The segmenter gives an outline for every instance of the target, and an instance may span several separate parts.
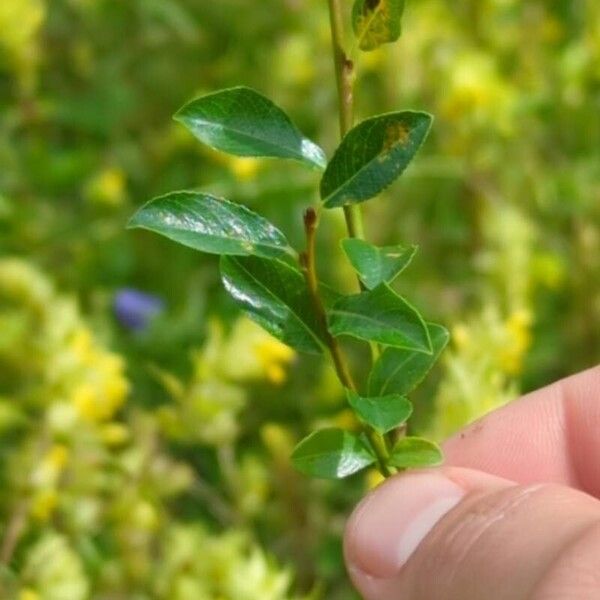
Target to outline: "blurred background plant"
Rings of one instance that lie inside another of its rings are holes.
[[[22,600],[141,599],[279,600],[322,596],[332,600],[354,598],[343,571],[340,542],[345,514],[376,477],[356,478],[342,484],[303,480],[292,471],[287,460],[293,444],[315,424],[344,424],[350,417],[331,371],[317,359],[301,360],[237,313],[219,286],[216,261],[148,234],[124,232],[125,222],[137,204],[168,190],[198,187],[229,196],[264,213],[301,246],[301,211],[314,200],[315,180],[295,166],[226,157],[198,146],[169,116],[193,95],[240,83],[255,87],[285,106],[304,131],[331,151],[336,139],[335,91],[332,82],[326,3],[321,0],[195,2],[191,0],[6,0],[0,3],[0,526],[0,596]],[[468,421],[530,389],[600,360],[600,5],[596,0],[426,0],[409,2],[400,44],[357,56],[357,110],[362,117],[393,108],[423,107],[438,116],[433,137],[406,176],[366,209],[368,235],[377,243],[419,243],[421,253],[400,284],[428,316],[450,327],[454,338],[440,368],[415,398],[417,427],[442,439]],[[351,286],[351,274],[339,268],[337,240],[322,237],[323,276]]]

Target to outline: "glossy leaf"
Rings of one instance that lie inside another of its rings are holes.
[[[382,435],[405,423],[411,416],[413,409],[412,405],[405,397],[398,395],[391,395],[380,397],[362,397],[350,390],[347,390],[347,396],[349,404],[363,422],[369,425]]]
[[[206,194],[190,191],[178,191],[152,200],[140,208],[128,223],[128,228],[141,228],[156,232],[179,243],[203,252],[225,255],[254,255],[266,257],[285,257],[294,254],[284,235],[264,218],[243,206]]]
[[[294,465],[300,472],[313,477],[331,479],[340,479],[351,475],[375,463],[376,459],[371,450],[358,436],[340,429],[331,428],[317,431],[310,435],[299,443],[294,450],[291,458]]]
[[[329,330],[333,336],[346,335],[395,347],[431,353],[431,345],[428,330],[419,312],[403,298],[390,289],[387,284],[381,284],[374,289],[355,295],[343,297],[335,303],[329,312]]]
[[[401,175],[416,154],[429,132],[433,118],[428,114],[423,112],[405,111],[377,116],[362,122],[351,130],[345,137],[328,165],[321,182],[321,197],[326,207],[331,208],[362,202],[375,197]]]
[[[303,274],[295,267],[277,260],[270,260],[257,257],[223,257],[221,261],[221,273],[224,286],[240,307],[254,320],[275,337],[299,351],[310,353],[322,353],[325,334],[316,319]]]
[[[303,135],[284,112],[270,100],[255,90],[245,87],[227,89],[193,100],[178,111],[174,118],[185,125],[199,140],[213,148],[233,155],[244,156],[292,159],[323,170],[326,164],[326,158],[322,149]]]
[[[417,246],[397,246],[377,247],[363,240],[355,238],[350,238],[342,241],[343,250],[362,281],[368,289],[372,289],[381,283],[390,283],[409,265],[417,251]]]
[[[405,6],[405,0],[355,0],[352,17],[353,27],[360,49],[367,51],[374,50],[384,44],[398,40],[401,34],[401,21]]]
[[[443,462],[443,455],[442,451],[438,445],[434,443],[424,439],[416,437],[403,437],[395,445],[389,457],[388,464],[400,468],[418,468],[436,466]]]
[[[369,377],[368,388],[369,394],[373,396],[391,394],[405,395],[412,391],[425,377],[434,365],[449,341],[449,332],[443,327],[437,324],[427,323],[432,345],[433,354],[426,354],[410,350],[394,348],[386,348],[380,356],[373,368]]]

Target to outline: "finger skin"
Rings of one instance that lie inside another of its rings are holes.
[[[600,367],[596,367],[530,394],[484,417],[448,440],[444,445],[446,464],[480,470],[521,483],[552,482],[571,486],[583,490],[596,497],[600,496],[600,435]]]
[[[553,484],[520,485],[475,471],[449,467],[444,469],[396,476],[375,490],[357,509],[348,524],[345,541],[345,553],[350,575],[365,600],[589,600],[600,597],[600,502],[587,494],[567,487]],[[411,490],[422,488],[427,479],[442,476],[461,487],[465,495],[434,526],[403,564],[394,548],[404,533],[395,524],[404,518],[403,512],[411,502]]]

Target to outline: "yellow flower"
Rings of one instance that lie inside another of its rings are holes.
[[[159,524],[159,518],[156,510],[151,503],[143,500],[140,500],[131,508],[130,519],[134,527],[137,527],[143,530],[154,530]]]
[[[47,522],[55,511],[59,500],[57,491],[54,489],[44,489],[36,493],[32,499],[32,501],[30,510],[32,517],[42,522]]]
[[[130,386],[128,381],[120,375],[114,374],[107,379],[105,386],[105,390],[106,400],[113,412],[117,409],[120,408],[129,392]]]
[[[506,330],[509,336],[509,343],[505,348],[501,356],[501,367],[509,374],[517,374],[521,371],[523,358],[531,343],[531,335],[530,328],[532,319],[530,312],[523,309],[514,312],[510,315],[505,324]]]
[[[89,181],[86,187],[86,194],[91,202],[109,207],[117,207],[121,205],[125,199],[126,195],[126,181],[124,172],[120,169],[115,167],[109,167],[104,169]]]
[[[285,367],[292,362],[296,355],[293,350],[270,335],[248,318],[240,318],[235,324],[227,341],[223,341],[221,329],[216,329],[202,356],[205,368],[208,363],[213,364],[221,375],[233,381],[243,381],[257,379],[266,379],[274,385],[282,384],[286,379],[286,372]]]
[[[72,398],[72,402],[81,416],[85,419],[91,421],[97,420],[98,414],[96,396],[94,389],[90,384],[81,384],[73,390]]]
[[[497,68],[492,59],[483,53],[472,52],[462,54],[455,57],[449,74],[448,91],[441,101],[440,111],[448,118],[459,121],[467,118],[475,124],[485,126],[494,125],[506,134],[511,132],[512,111],[515,104],[515,96],[513,88],[499,75]]]
[[[470,338],[470,333],[468,327],[463,324],[458,324],[453,328],[452,335],[452,340],[455,346],[460,349],[464,349],[469,342]]]
[[[36,39],[45,19],[46,9],[43,0],[3,0],[0,4],[0,49],[5,49],[24,88],[29,90],[34,86],[35,70],[38,60],[38,55]]]
[[[94,347],[90,332],[80,331],[75,337],[71,346],[74,353],[87,368],[80,376],[81,382],[74,386],[71,396],[71,401],[82,418],[91,422],[100,422],[110,419],[126,400],[130,387],[128,380],[123,376],[124,363],[121,357],[112,353]]]
[[[229,169],[237,180],[242,181],[249,181],[255,179],[256,176],[260,168],[260,161],[254,158],[240,157],[233,157],[228,162]]]
[[[67,447],[61,444],[56,444],[52,446],[41,460],[31,475],[31,481],[34,486],[38,488],[49,488],[55,486],[67,463],[69,456],[69,451]]]
[[[291,363],[295,356],[295,352],[290,348],[274,338],[266,337],[255,344],[255,353],[263,367],[267,379],[272,383],[276,385],[282,384],[286,378],[286,372],[284,368],[287,364]]]
[[[70,348],[74,355],[78,358],[81,363],[86,364],[90,362],[93,357],[93,336],[89,329],[83,326],[79,326],[74,332],[70,344]]]
[[[110,446],[110,447],[121,446],[128,442],[130,435],[129,429],[124,424],[113,422],[102,426],[100,433],[101,438],[105,445]]]
[[[41,596],[35,591],[30,588],[25,588],[20,591],[18,600],[41,600]]]
[[[62,471],[67,463],[70,453],[69,449],[65,445],[61,444],[55,444],[50,450],[44,459],[51,466],[58,471]]]
[[[313,40],[300,35],[293,35],[284,39],[277,50],[276,55],[276,62],[274,66],[277,80],[287,87],[308,85],[314,80],[316,73],[314,62],[310,59],[314,54],[315,50],[312,44]]]
[[[292,452],[294,445],[292,437],[288,429],[276,423],[266,423],[261,429],[260,433],[263,442],[273,457],[277,458],[288,457]]]
[[[103,351],[95,356],[94,365],[100,370],[107,374],[118,374],[125,369],[125,361],[121,356],[113,353]]]

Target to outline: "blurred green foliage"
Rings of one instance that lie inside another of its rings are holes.
[[[172,189],[206,188],[260,210],[300,247],[302,209],[315,201],[315,177],[295,166],[227,157],[200,147],[169,115],[194,95],[237,84],[252,85],[284,105],[304,131],[330,151],[335,146],[337,123],[325,1],[287,0],[197,2],[186,0],[7,0],[0,3],[0,572],[0,596],[22,600],[137,599],[283,600],[313,593],[333,600],[353,598],[343,570],[340,541],[345,515],[376,476],[336,484],[305,480],[290,470],[288,457],[295,442],[315,425],[346,424],[351,417],[334,376],[318,359],[299,359],[237,314],[219,287],[216,261],[145,233],[124,231],[128,216],[145,200]],[[360,118],[391,109],[423,108],[436,115],[433,135],[406,176],[366,210],[368,236],[377,243],[420,244],[421,252],[400,283],[427,315],[452,328],[453,341],[433,379],[414,398],[418,428],[440,440],[466,422],[528,390],[600,360],[600,5],[594,0],[424,0],[407,3],[403,36],[397,45],[357,56],[357,104]],[[118,324],[113,311],[114,294],[127,286],[162,297],[166,310],[143,331],[133,332]],[[335,239],[320,238],[323,277],[350,289],[352,279]],[[341,216],[329,213],[330,230],[343,232]]]

